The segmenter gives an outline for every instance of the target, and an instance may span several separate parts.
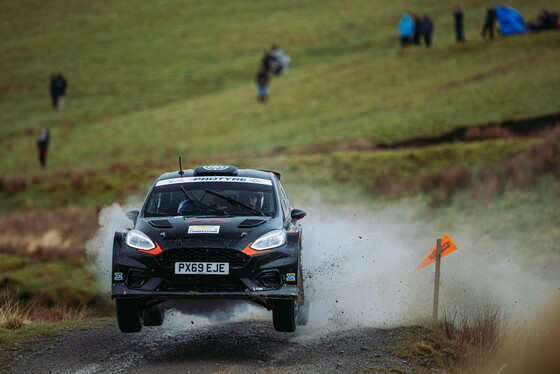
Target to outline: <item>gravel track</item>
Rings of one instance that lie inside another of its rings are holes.
[[[12,359],[7,369],[7,373],[151,373],[328,373],[389,372],[393,369],[406,373],[413,372],[411,363],[403,360],[392,353],[406,329],[386,329],[366,328],[324,333],[313,331],[311,335],[306,333],[307,328],[299,328],[297,333],[279,333],[275,331],[270,321],[255,320],[222,323],[214,325],[198,326],[193,323],[185,328],[169,327],[165,324],[160,327],[146,327],[138,334],[123,334],[111,320],[107,325],[69,333],[52,339],[20,346],[8,353]]]

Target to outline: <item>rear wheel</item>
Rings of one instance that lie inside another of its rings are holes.
[[[122,299],[120,300],[116,300],[116,308],[117,320],[119,328],[123,333],[128,333],[137,332],[141,331],[142,327],[142,322],[140,312],[139,304],[138,300],[134,299]]]
[[[143,325],[146,326],[160,326],[163,324],[164,318],[164,311],[160,308],[156,306],[156,307],[150,309],[144,310],[143,315]]]
[[[273,307],[273,324],[276,331],[283,332],[294,332],[296,329],[296,318],[297,314],[296,307],[296,302],[293,300],[275,300]]]

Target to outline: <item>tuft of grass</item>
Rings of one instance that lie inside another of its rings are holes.
[[[17,294],[12,293],[5,289],[0,292],[0,327],[6,329],[12,330],[21,328],[29,318],[33,309],[33,303],[23,303],[17,296]]]
[[[486,367],[493,362],[496,355],[502,351],[505,339],[507,330],[499,308],[492,308],[487,305],[480,308],[478,313],[471,318],[464,316],[458,324],[455,320],[455,316],[451,317],[444,313],[443,321],[441,322],[440,329],[444,330],[447,338],[454,343],[456,353],[459,360],[459,365],[462,369],[467,370],[474,367]]]

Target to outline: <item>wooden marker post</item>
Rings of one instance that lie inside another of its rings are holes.
[[[435,271],[434,290],[433,313],[433,318],[434,322],[437,321],[438,313],[439,292],[440,280],[440,270],[441,262],[442,244],[441,246],[442,240],[437,238],[436,251],[436,267]]]
[[[424,259],[416,268],[415,272],[420,269],[430,264],[435,261],[436,262],[436,266],[434,284],[433,319],[435,323],[437,321],[438,311],[439,294],[440,278],[440,274],[441,258],[454,251],[458,248],[451,240],[446,234],[442,239],[437,239],[436,245]]]

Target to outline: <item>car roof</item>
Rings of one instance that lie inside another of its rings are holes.
[[[200,176],[228,176],[243,177],[256,178],[271,179],[271,173],[275,175],[280,180],[280,173],[272,171],[251,169],[238,169],[237,167],[229,165],[203,165],[205,166],[200,166],[194,169],[190,169],[179,171],[165,173],[158,178],[157,181],[169,179]]]

